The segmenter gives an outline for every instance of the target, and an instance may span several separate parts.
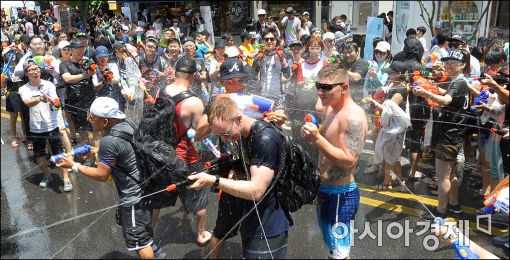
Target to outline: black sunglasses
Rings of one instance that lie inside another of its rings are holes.
[[[317,90],[318,91],[322,90],[324,92],[328,92],[332,90],[335,86],[339,85],[343,85],[346,83],[339,83],[327,84],[323,83],[315,82],[315,86]]]
[[[386,52],[378,51],[380,50],[375,50],[374,52],[375,54],[384,55],[386,54]]]
[[[262,38],[265,40],[263,41],[270,41],[274,42],[276,39],[277,38],[271,37]]]

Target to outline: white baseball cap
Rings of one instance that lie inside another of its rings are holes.
[[[97,117],[115,119],[125,119],[126,115],[122,112],[119,110],[119,106],[117,102],[113,99],[108,97],[97,97],[93,102],[90,108],[90,113],[95,116]]]
[[[226,55],[230,58],[237,57],[241,54],[240,53],[237,47],[232,46],[227,48],[226,47],[225,54]]]
[[[59,42],[57,46],[59,50],[61,50],[66,47],[70,46],[70,44],[67,40],[63,40]]]
[[[266,15],[266,11],[263,9],[259,9],[258,11],[258,15]]]

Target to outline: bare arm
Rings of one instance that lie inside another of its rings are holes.
[[[357,82],[361,80],[362,78],[360,74],[356,72],[354,72],[348,71],[348,75],[350,80],[354,82]]]
[[[241,180],[235,180],[224,178],[220,178],[219,184],[218,188],[236,197],[248,200],[260,200],[269,186],[273,178],[274,171],[267,167],[263,166],[256,166],[254,165],[250,167],[251,180],[247,181]],[[192,180],[197,180],[188,188],[201,189],[214,184],[216,177],[203,172],[201,173],[189,176],[188,178]]]
[[[111,175],[111,170],[110,166],[114,167],[116,163],[115,161],[112,162],[107,162],[111,165],[109,166],[107,165],[102,162],[98,162],[97,164],[97,168],[95,167],[90,167],[82,165],[78,165],[78,171],[82,173],[84,175],[88,177],[98,181],[105,182],[108,180]],[[67,168],[72,168],[74,162],[71,158],[63,157],[57,164],[58,167]]]

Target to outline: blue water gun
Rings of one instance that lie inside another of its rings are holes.
[[[319,123],[316,117],[312,114],[308,113],[304,118],[305,123],[308,122],[309,122],[317,126],[317,128]]]
[[[6,77],[11,78],[12,76],[10,69],[10,65],[15,56],[15,52],[11,52],[11,54],[7,63],[5,63],[3,68],[2,70],[1,77],[1,81],[2,85],[4,81],[6,78]]]
[[[485,90],[482,90],[479,94],[479,96],[478,97],[474,97],[474,104],[477,105],[486,104],[488,103],[488,99],[490,95],[489,91]],[[471,106],[470,109],[471,112],[475,112],[477,109],[477,107],[475,106]]]
[[[228,97],[235,101],[240,110],[245,114],[250,117],[255,118],[266,118],[263,116],[273,110],[274,105],[274,101],[270,99],[263,97],[255,95],[248,94],[234,93],[228,94],[219,94],[218,97]]]
[[[90,153],[93,147],[92,147],[89,145],[84,145],[74,148],[71,152],[56,154],[58,155],[51,156],[51,159],[50,157],[51,162],[56,163],[61,159],[65,157],[71,156],[76,157],[74,156],[84,155]]]
[[[455,250],[457,254],[456,260],[457,259],[479,259],[479,256],[473,252],[469,246],[465,245],[465,243],[460,243],[458,238],[452,242],[452,245]],[[445,224],[445,220],[441,218],[438,217],[434,219],[434,223],[438,225],[440,229],[440,227]]]

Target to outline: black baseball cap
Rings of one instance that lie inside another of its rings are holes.
[[[294,14],[295,12],[296,11],[292,8],[294,7],[288,7],[285,11],[286,14]]]
[[[78,48],[85,47],[81,41],[77,40],[72,40],[70,44],[70,47],[74,49],[74,48]]]
[[[120,41],[116,41],[112,46],[113,50],[115,50],[126,46],[124,42]]]
[[[460,35],[453,35],[452,37],[447,40],[450,42],[460,42],[466,44],[467,44],[467,40],[464,36]]]
[[[467,59],[471,58],[467,55],[464,55],[464,54],[461,50],[457,49],[453,49],[451,50],[450,50],[447,57],[445,57],[441,58],[441,61],[454,60],[461,61],[459,62],[466,63],[467,61]]]
[[[187,57],[183,56],[176,62],[175,70],[179,72],[190,73],[195,73],[197,70],[197,66],[195,60]]]
[[[214,47],[215,49],[222,48],[226,48],[226,41],[222,39],[218,39],[220,40],[217,40]]]
[[[236,58],[228,58],[221,64],[220,69],[220,75],[222,80],[225,80],[235,78],[245,78],[249,75],[248,74],[245,70],[242,61]]]

